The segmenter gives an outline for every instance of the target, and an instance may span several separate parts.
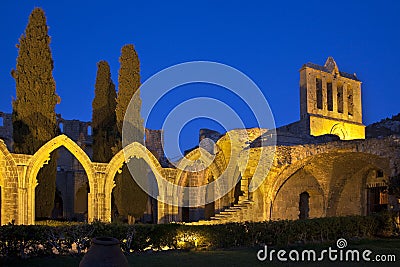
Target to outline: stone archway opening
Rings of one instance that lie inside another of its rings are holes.
[[[129,162],[130,167],[124,162],[119,172],[115,173],[114,180],[115,186],[111,192],[111,222],[123,222],[133,224],[136,222],[147,223],[157,223],[157,200],[152,197],[151,195],[156,195],[159,193],[153,191],[158,189],[156,179],[150,167],[143,158],[131,158]],[[142,181],[139,185],[133,177],[133,175],[139,175],[142,177],[136,177]],[[149,195],[147,192],[154,192]],[[145,184],[141,184],[145,181]],[[142,188],[143,185],[146,188]]]
[[[388,198],[386,193],[386,185],[385,181],[390,173],[389,163],[389,159],[372,154],[363,152],[333,152],[331,153],[322,153],[304,160],[302,164],[297,165],[283,176],[276,180],[272,193],[273,200],[269,210],[271,219],[300,219],[307,218],[307,204],[308,208],[309,218],[332,216],[365,215],[381,210],[387,209]],[[306,196],[301,194],[305,192],[309,193],[308,202]]]
[[[134,218],[135,221],[153,222],[155,223],[163,220],[164,212],[163,207],[161,210],[161,214],[159,214],[159,207],[160,203],[158,200],[162,192],[160,177],[164,175],[162,168],[158,161],[148,149],[139,143],[135,142],[125,147],[115,155],[107,165],[105,172],[105,180],[103,186],[105,210],[99,211],[99,217],[106,221],[111,222],[120,216],[120,211],[115,212],[117,207],[111,207],[118,201],[115,194],[116,190],[127,189],[117,185],[116,176],[124,172],[129,174],[129,170],[131,170],[133,174],[138,174],[137,167],[133,166],[138,162],[145,167],[139,168],[142,179],[141,186],[147,189],[146,198],[142,203],[144,208],[142,213]],[[150,195],[158,198],[156,199],[148,196]]]
[[[204,194],[200,193],[201,190],[192,190],[194,191],[180,189],[182,190],[178,193],[179,197],[178,220],[184,222],[196,222],[202,220],[208,220],[215,215],[217,206],[218,205],[215,200],[216,191],[217,189],[212,186],[208,186]],[[188,188],[204,186],[214,181],[214,176],[210,169],[204,167],[201,162],[196,162],[191,166],[187,166],[181,175],[178,185],[182,188]],[[201,205],[196,205],[196,203],[204,203]]]
[[[194,202],[204,202],[207,196],[203,195],[198,195],[196,191],[191,191],[182,189],[182,190],[179,194],[180,199],[179,202],[178,216],[182,222],[195,222],[206,218],[206,213],[211,218],[211,213],[215,212],[214,207],[210,205],[206,205],[194,206]],[[194,166],[188,166],[182,174],[179,182],[179,186],[187,188],[201,186],[208,183],[207,176],[208,178],[208,170],[196,171]]]
[[[309,193],[305,191],[306,192],[302,192],[299,196],[299,219],[308,219],[309,217],[310,206],[309,203],[310,197]]]
[[[240,173],[239,176],[237,180],[237,182],[234,188],[234,192],[233,197],[234,197],[232,205],[238,204],[240,199],[241,198],[239,197],[244,195],[244,192],[242,190],[242,178]]]
[[[209,220],[216,215],[216,202],[215,198],[216,194],[217,193],[215,188],[211,188],[210,186],[210,188],[206,193],[205,199],[207,203],[205,204],[204,215],[204,219]],[[212,174],[211,172],[208,172],[208,179],[207,183],[211,183],[212,182],[216,179]]]
[[[63,219],[63,214],[64,208],[63,199],[61,193],[57,188],[55,192],[54,205],[51,216],[52,219]]]
[[[387,210],[388,208],[388,191],[386,186],[373,186],[375,187],[370,187],[366,189],[367,191],[367,205],[366,209],[367,211],[367,215],[369,215]]]
[[[325,213],[325,195],[318,178],[311,173],[307,168],[302,167],[289,177],[280,187],[277,192],[272,205],[270,218],[273,220],[286,219],[293,220],[302,219],[323,217]]]
[[[74,215],[78,221],[87,221],[88,219],[87,215],[88,213],[88,195],[90,192],[89,188],[90,190],[89,183],[87,182],[85,183],[80,185],[80,186],[76,191],[75,196],[74,207],[75,215]]]
[[[55,177],[56,182],[48,182],[47,185],[54,188],[48,192],[52,192],[56,187],[61,192],[63,207],[63,219],[74,219],[74,203],[75,189],[74,179],[69,178],[72,174],[68,172],[67,167],[73,167],[76,165],[80,166],[81,172],[88,177],[86,179],[91,187],[94,181],[93,172],[93,165],[88,155],[85,151],[84,143],[80,146],[65,135],[59,135],[49,141],[45,144],[29,158],[26,176],[27,189],[25,193],[21,191],[21,197],[27,201],[27,205],[19,207],[23,209],[21,218],[19,218],[19,223],[26,224],[34,224],[37,217],[43,217],[34,212],[37,210],[36,203],[36,189],[38,184],[44,183],[39,174],[43,167],[50,162],[55,162],[54,169],[57,175],[57,169],[60,173],[65,166],[63,179]],[[52,197],[47,198],[47,206],[45,219],[51,218],[51,212],[54,207],[54,195],[53,200],[49,201]],[[87,218],[93,218],[93,212],[90,208],[94,206],[93,203],[88,205]],[[59,153],[66,155],[64,156],[55,157]],[[93,197],[89,200],[93,202]],[[63,190],[69,190],[64,193]]]
[[[51,152],[50,156],[53,157],[56,162],[55,194],[52,208],[49,216],[39,216],[38,212],[38,192],[35,188],[35,221],[40,220],[48,220],[46,219],[59,220],[88,221],[88,210],[89,206],[88,199],[88,195],[90,192],[90,188],[87,174],[85,169],[79,161],[69,150],[62,146]],[[36,177],[38,185],[36,189],[42,181],[40,177],[41,169]]]

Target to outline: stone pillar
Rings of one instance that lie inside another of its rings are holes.
[[[344,84],[343,87],[343,112],[344,118],[348,118],[348,97],[347,88],[347,84]]]
[[[105,183],[107,175],[106,171],[107,167],[107,163],[93,163],[93,172],[88,178],[90,185],[90,192],[88,195],[88,222],[93,222],[91,221],[98,220],[103,222],[107,222],[111,221],[111,196],[112,188],[108,190],[105,187]]]
[[[272,201],[271,199],[267,197],[264,202],[263,219],[263,220],[267,221],[271,219],[271,213]]]
[[[157,219],[157,224],[161,224],[166,223],[165,217],[166,215],[166,210],[165,212],[166,206],[165,208],[166,204],[164,202],[164,198],[163,200],[162,196],[158,196],[157,199],[157,212],[158,210]]]
[[[95,194],[91,192],[89,193],[88,194],[88,221],[89,223],[95,221],[93,220],[98,219],[96,215],[95,214],[96,209],[95,208],[96,203],[95,198]]]
[[[88,221],[91,222],[95,220],[108,221],[106,217],[105,206],[106,208],[105,202],[106,198],[104,190],[104,186],[102,186],[105,180],[106,173],[97,171],[94,174],[94,178],[93,185],[90,189],[90,193],[88,195]]]
[[[311,75],[307,75],[307,113],[313,112],[313,111],[317,109],[316,102],[317,97],[316,92],[316,78],[315,74],[312,73]]]
[[[323,113],[326,113],[328,109],[327,94],[327,81],[325,77],[323,76],[321,77],[322,85],[322,103]]]
[[[157,198],[157,223],[160,224],[174,222],[178,221],[179,217],[179,207],[174,205],[167,204],[164,197],[159,195]],[[170,199],[174,196],[169,196]]]
[[[338,80],[334,79],[332,81],[332,86],[333,102],[333,112],[337,113],[338,111],[337,106],[338,108],[337,103],[337,81]]]
[[[23,224],[27,225],[35,223],[35,189],[38,184],[36,178],[29,181],[27,174],[27,170],[28,166],[24,165],[18,165],[18,177],[19,175],[18,184],[18,191],[17,189],[18,195],[18,218],[16,221],[17,224]]]
[[[249,200],[249,189],[248,191],[250,179],[244,175],[242,175],[241,182],[241,190],[243,195],[239,197],[239,202],[242,201]]]
[[[104,214],[103,221],[106,222],[111,222],[112,220],[112,216],[111,211],[112,213],[111,203],[112,188],[109,193],[106,192],[104,200]]]

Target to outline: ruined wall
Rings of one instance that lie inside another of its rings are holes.
[[[164,153],[163,145],[162,140],[163,142],[163,131],[161,130],[145,129],[145,130],[145,145],[149,150],[157,159],[163,167],[171,167],[171,166]]]
[[[287,219],[294,220],[299,219],[300,207],[299,208],[300,194],[307,192],[309,195],[309,205],[308,216],[311,218],[322,217],[325,215],[324,198],[324,192],[315,177],[303,169],[300,169],[287,180],[281,187],[278,192],[272,207],[272,214],[271,219],[275,220],[280,219]]]

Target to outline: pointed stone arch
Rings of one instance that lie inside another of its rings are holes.
[[[130,158],[134,157],[143,159],[150,167],[153,172],[155,173],[157,178],[162,177],[163,169],[158,161],[152,153],[145,147],[141,143],[134,142],[118,152],[111,160],[107,166],[106,171],[106,178],[104,186],[105,193],[111,192],[114,185],[114,179],[115,175],[120,169],[126,161],[126,158],[130,159]]]
[[[163,183],[158,179],[163,179],[163,168],[155,157],[148,149],[138,142],[134,142],[127,146],[123,149],[118,152],[111,160],[108,164],[105,173],[105,178],[103,191],[105,196],[104,211],[104,221],[111,221],[111,197],[112,191],[115,186],[114,178],[117,172],[122,168],[123,164],[130,160],[133,157],[137,158],[142,159],[147,163],[154,175],[156,179],[158,190],[159,192],[164,189],[161,188]]]
[[[37,175],[39,171],[50,159],[50,154],[57,149],[62,146],[66,148],[78,161],[83,167],[87,175],[89,183],[89,187],[92,188],[94,187],[94,171],[92,162],[87,154],[73,141],[69,137],[65,135],[59,135],[49,141],[40,148],[32,157],[29,161],[26,175],[28,187],[28,211],[27,222],[23,222],[29,224],[34,224],[35,216],[35,188],[38,183],[37,179]],[[89,198],[88,218],[93,218],[93,210],[90,208],[94,206],[93,199]]]
[[[314,208],[307,213],[307,219],[309,214],[311,218],[320,217],[324,217],[326,208],[325,205],[326,194],[319,180],[311,174],[306,171],[302,168],[300,168],[283,182],[274,195],[274,197],[270,209],[270,219],[276,220],[277,219],[287,219],[292,220],[302,218],[299,213],[300,209],[299,204],[300,197],[303,193],[307,193],[310,202],[317,204]]]
[[[348,158],[355,160],[359,159],[359,161],[373,167],[373,169],[381,169],[386,175],[390,175],[389,161],[385,158],[375,154],[371,153],[371,151],[365,150],[355,151],[354,149],[338,150],[332,150],[326,149],[326,151],[320,151],[316,154],[307,156],[303,158],[293,162],[289,165],[281,168],[278,174],[273,178],[267,191],[266,197],[271,204],[270,209],[270,219],[272,215],[272,207],[281,188],[294,174],[316,161],[320,160],[323,158],[332,158],[331,160],[335,165],[334,169],[328,170],[330,167],[326,165],[326,170],[330,176],[336,176],[334,171],[339,169],[338,160],[333,158],[345,159]],[[341,193],[343,189],[342,188],[345,184],[341,185],[338,179],[329,179],[321,184],[321,177],[315,177],[321,189],[321,193],[324,197],[326,213],[331,210],[326,207],[334,205],[328,203],[340,198]],[[332,198],[332,188],[337,188],[339,196]],[[329,213],[323,216],[332,216],[336,214]],[[341,179],[347,183],[348,179]],[[363,169],[359,169],[355,174]]]
[[[219,177],[222,173],[223,171],[220,166],[218,166],[216,162],[222,162],[218,159],[223,155],[220,153],[218,153],[214,156],[204,149],[200,148],[196,148],[185,156],[183,160],[178,164],[177,169],[178,169],[174,184],[178,184],[177,185],[181,183],[181,177],[185,169],[185,168],[194,163],[194,161],[199,160],[209,167],[206,168],[209,168],[214,177]]]

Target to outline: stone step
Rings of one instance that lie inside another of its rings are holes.
[[[235,214],[237,212],[227,211],[222,211],[219,213],[217,214],[224,215],[225,217],[228,216]]]
[[[226,210],[223,211],[233,213],[238,212],[243,209],[241,208],[230,208]]]
[[[239,204],[234,204],[234,205],[226,209],[239,209],[242,207],[237,205]]]

